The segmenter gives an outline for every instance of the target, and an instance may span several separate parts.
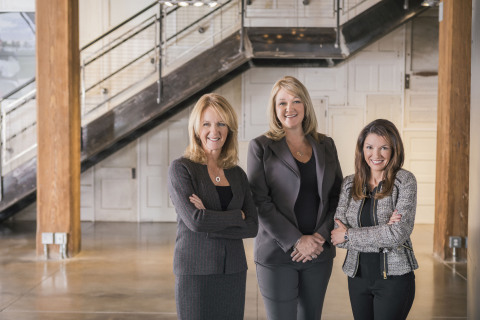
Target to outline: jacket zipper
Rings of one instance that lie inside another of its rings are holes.
[[[384,256],[384,266],[383,275],[383,279],[387,279],[386,264],[386,260],[387,260],[386,256],[386,252],[383,252]]]
[[[383,279],[387,279],[387,252],[385,251],[383,251],[383,269],[382,276],[383,274]],[[377,214],[376,207],[378,199],[372,198],[374,199],[373,204],[373,211],[372,215],[374,220],[374,225],[376,226],[378,225],[377,220]],[[377,187],[377,188],[374,193],[373,196],[379,191],[381,191],[382,184],[382,180]]]
[[[363,198],[362,201],[362,203],[358,212],[358,218],[357,216],[358,221],[357,222],[360,228],[362,226],[361,223],[360,216],[363,209],[364,204],[365,200],[365,198]],[[357,253],[356,266],[353,276],[355,277],[356,274],[358,270],[359,264],[359,253]]]

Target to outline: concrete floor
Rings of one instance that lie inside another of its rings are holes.
[[[17,222],[0,226],[0,320],[73,319],[176,319],[174,295],[174,279],[172,271],[172,258],[176,227],[175,223],[122,223],[102,222],[82,224],[82,252],[74,258],[61,261],[55,260],[45,261],[35,256],[35,224],[30,222]],[[467,285],[465,264],[443,264],[432,257],[433,225],[416,225],[412,238],[420,269],[416,271],[416,298],[408,319],[466,319],[466,291]],[[353,319],[348,298],[346,278],[341,269],[345,254],[345,250],[338,250],[328,290],[322,319]],[[252,260],[253,239],[245,241],[249,265],[245,319],[266,319],[261,298],[258,292],[254,264]]]

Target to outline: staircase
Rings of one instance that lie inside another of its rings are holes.
[[[337,28],[298,28],[244,27],[211,48],[197,55],[161,79],[161,92],[157,83],[153,83],[126,100],[82,126],[82,143],[81,160],[82,172],[121,148],[191,104],[203,94],[211,91],[252,67],[261,66],[275,66],[332,67],[344,61],[369,44],[380,38],[425,10],[421,5],[422,0],[410,0],[406,10],[404,1],[394,0],[383,0]],[[36,200],[36,158],[33,158],[3,176],[3,192],[0,204],[0,223]],[[267,38],[276,41],[266,41],[265,35],[271,35]]]

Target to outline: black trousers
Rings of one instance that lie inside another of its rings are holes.
[[[386,279],[377,279],[375,280],[363,277],[348,278],[348,284],[351,306],[355,320],[405,320],[413,304],[415,293],[415,277],[413,271],[404,275],[398,276],[390,276]]]
[[[256,264],[257,275],[259,287],[263,298],[268,320],[320,320],[327,286],[331,275],[333,263],[333,259],[327,259],[326,261],[318,262],[293,262],[285,264],[267,265]]]

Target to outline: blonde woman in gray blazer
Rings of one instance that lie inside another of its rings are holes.
[[[404,160],[404,150],[400,135],[394,124],[387,120],[377,119],[366,126],[361,132],[357,141],[355,156],[355,173],[344,180],[337,210],[335,216],[336,227],[331,236],[333,243],[337,246],[348,250],[343,269],[348,278],[349,293],[353,313],[355,320],[380,319],[406,319],[413,302],[415,293],[415,279],[413,271],[418,268],[410,238],[414,225],[416,208],[417,184],[413,174],[401,168]]]
[[[249,147],[247,171],[259,217],[259,230],[255,243],[255,260],[259,287],[262,294],[268,319],[303,320],[320,320],[326,290],[331,273],[335,249],[330,240],[330,233],[333,228],[333,216],[337,205],[342,178],[341,170],[334,142],[331,138],[317,132],[317,124],[312,102],[307,90],[300,81],[293,77],[287,76],[276,82],[270,95],[269,108],[270,130],[265,134],[251,141]]]
[[[247,263],[242,239],[256,236],[258,229],[258,217],[245,172],[236,165],[238,158],[238,147],[237,136],[238,124],[235,112],[226,99],[216,94],[208,94],[201,97],[192,111],[189,121],[189,131],[190,143],[183,157],[173,161],[169,169],[169,193],[177,213],[177,236],[174,255],[175,293],[178,319],[189,320],[243,320],[245,297]]]

